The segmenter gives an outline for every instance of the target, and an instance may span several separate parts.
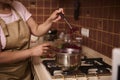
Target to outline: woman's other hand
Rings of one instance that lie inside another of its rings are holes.
[[[31,51],[31,56],[40,56],[44,53],[48,53],[47,52],[50,48],[51,45],[52,47],[52,43],[48,42],[44,43],[40,45],[34,47],[30,49]]]

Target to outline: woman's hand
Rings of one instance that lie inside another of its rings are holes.
[[[42,44],[37,46],[30,49],[31,51],[31,56],[41,56],[42,54],[47,52],[52,44],[53,43],[46,42],[48,43],[44,43]]]
[[[53,22],[56,22],[61,19],[61,16],[57,14],[59,13],[63,13],[64,15],[63,8],[59,8],[59,9],[54,11],[48,19]]]

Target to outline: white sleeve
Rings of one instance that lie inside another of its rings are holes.
[[[12,5],[19,14],[20,14],[24,21],[26,21],[30,18],[32,14],[28,11],[22,3],[17,1],[14,1],[12,4]]]

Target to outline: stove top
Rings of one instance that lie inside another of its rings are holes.
[[[94,75],[92,74],[97,75],[103,75],[107,74],[108,75],[109,74],[110,76],[111,72],[111,66],[104,62],[102,58],[85,58],[81,59],[81,64],[77,69],[73,70],[72,69],[65,71],[63,71],[61,67],[57,66],[55,60],[44,60],[43,63],[49,72],[52,76],[57,75]]]

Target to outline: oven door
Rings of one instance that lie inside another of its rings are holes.
[[[76,80],[88,80],[87,77],[77,77]]]
[[[93,77],[88,77],[88,79],[86,80],[99,80],[97,76],[91,76]]]
[[[100,76],[99,75],[98,80],[112,80],[112,77],[110,76]]]
[[[98,80],[98,77],[96,76],[93,76],[89,77],[77,77],[76,80]]]

